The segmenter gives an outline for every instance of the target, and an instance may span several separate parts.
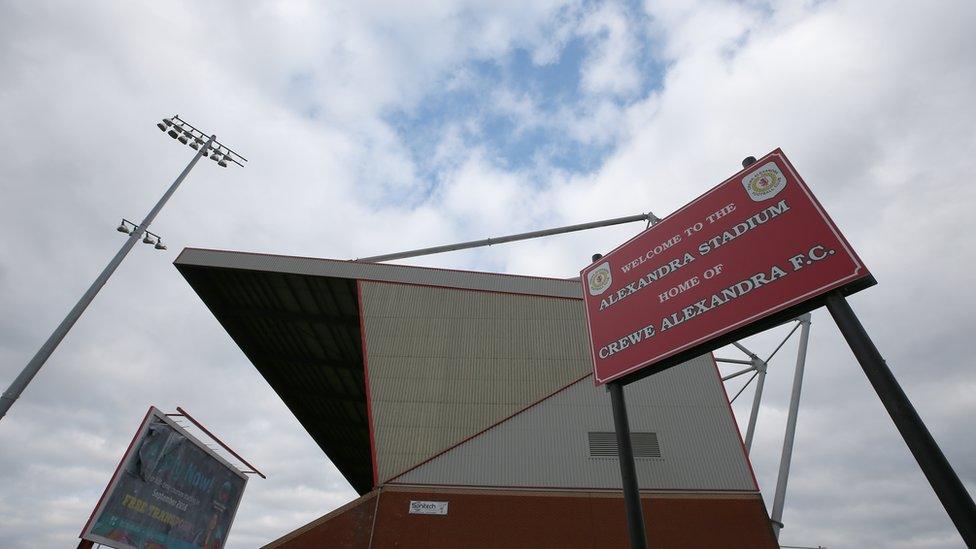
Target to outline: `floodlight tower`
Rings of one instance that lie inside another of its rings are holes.
[[[143,243],[153,245],[158,251],[167,249],[159,236],[148,231],[149,226],[201,157],[209,157],[223,168],[232,163],[242,167],[247,160],[236,152],[218,142],[215,135],[208,135],[176,116],[162,120],[156,126],[162,131],[181,143],[197,151],[193,158],[155,205],[140,224],[135,224],[123,218],[116,230],[129,235],[127,240],[77,303],[58,326],[0,398],[0,419],[2,419],[84,311],[130,251],[141,238]]]

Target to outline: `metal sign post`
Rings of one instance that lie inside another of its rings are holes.
[[[835,292],[827,296],[826,306],[907,445],[960,534],[968,547],[976,547],[976,506],[955,472],[934,440],[874,344],[842,294]]]
[[[770,516],[773,532],[777,539],[783,526],[782,519],[793,451],[803,377],[808,345],[811,321],[811,313],[806,313],[795,319],[796,324],[769,355],[764,361],[740,343],[733,343],[739,350],[751,357],[750,361],[715,357],[716,363],[751,364],[750,367],[721,377],[724,382],[749,372],[755,372],[730,402],[734,401],[759,375],[758,367],[768,368],[773,358],[798,329],[800,332],[799,341],[788,415],[786,424],[774,499]],[[755,400],[749,422],[754,429],[758,412]],[[753,430],[747,433],[745,445],[747,453],[750,453],[749,443],[753,438]],[[755,391],[760,392],[758,386]]]
[[[806,313],[799,320],[802,327],[798,349],[789,409],[775,491],[771,518],[774,533],[778,540],[780,530],[783,526],[782,520],[785,498],[791,463],[801,391],[808,345],[811,320],[811,313]]]
[[[631,437],[624,395],[624,385],[620,382],[612,382],[607,385],[610,394],[618,449],[618,459],[620,467],[626,509],[629,538],[632,549],[647,549],[646,535]]]
[[[607,384],[607,389],[610,394],[613,418],[617,444],[618,460],[621,472],[621,478],[627,519],[628,535],[632,549],[647,549],[646,533],[635,462],[631,434],[624,393],[624,383],[620,381],[615,381]],[[604,256],[598,253],[592,255],[592,260],[596,261]]]

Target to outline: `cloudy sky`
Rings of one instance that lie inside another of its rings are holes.
[[[971,351],[976,222],[969,212],[976,203],[976,4],[970,1],[894,2],[790,0],[599,2],[572,1],[228,2],[0,2],[0,368],[0,385],[8,385],[123,242],[115,227],[120,218],[140,219],[193,153],[153,127],[161,117],[176,114],[213,133],[251,160],[243,170],[202,161],[153,225],[170,249],[136,248],[0,425],[0,546],[14,548],[71,546],[148,406],[187,408],[270,476],[250,483],[227,546],[242,549],[263,544],[351,500],[355,495],[178,274],[171,262],[184,245],[342,259],[651,211],[662,217],[738,170],[741,158],[783,148],[880,282],[850,301],[970,492],[976,492],[976,378]],[[781,542],[832,547],[955,548],[963,545],[826,312],[816,311]],[[593,252],[611,249],[643,227],[632,225],[421,259],[416,264],[561,277],[574,276]],[[754,464],[767,504],[771,505],[795,351],[791,340],[772,362],[756,438]],[[745,342],[764,356],[784,333],[782,328]],[[751,391],[734,403],[740,424],[745,424]]]

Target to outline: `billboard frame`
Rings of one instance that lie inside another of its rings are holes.
[[[150,406],[139,427],[118,464],[111,478],[79,536],[83,543],[88,542],[98,543],[110,547],[116,547],[117,542],[92,533],[91,530],[95,523],[97,518],[104,510],[112,494],[117,487],[120,481],[122,469],[132,457],[137,442],[145,436],[153,419],[159,419],[173,429],[230,471],[244,481],[241,497],[249,479],[247,475],[194,436],[163,412],[154,406]],[[227,524],[232,525],[240,506],[239,499]]]

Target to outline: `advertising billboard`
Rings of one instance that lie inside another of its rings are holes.
[[[218,549],[224,546],[248,478],[153,406],[149,411],[81,535],[83,539],[119,549]]]
[[[795,315],[820,305],[815,298],[840,287],[849,293],[875,283],[869,272],[820,205],[781,150],[777,149],[585,268],[581,273],[596,385],[600,385],[656,365],[655,371],[674,364],[669,358],[705,352],[727,342],[722,336],[744,337],[759,330],[759,322],[783,311]]]

